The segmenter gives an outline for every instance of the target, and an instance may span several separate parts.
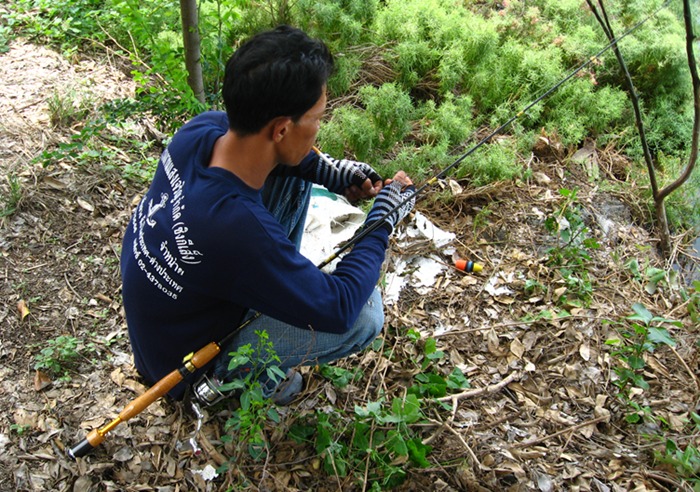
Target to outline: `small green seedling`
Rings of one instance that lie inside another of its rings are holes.
[[[63,335],[47,341],[47,346],[42,349],[39,354],[35,355],[35,360],[34,369],[46,372],[63,380],[70,381],[70,372],[75,366],[80,357],[79,340],[72,336]]]
[[[644,357],[644,353],[651,353],[660,346],[665,345],[673,347],[677,344],[670,335],[665,325],[682,327],[681,322],[653,315],[646,307],[639,303],[635,303],[632,308],[635,313],[625,318],[627,322],[620,332],[622,338],[610,338],[605,343],[616,348],[611,354],[616,357],[623,363],[613,369],[619,378],[614,382],[620,389],[621,395],[633,408],[635,412],[627,417],[628,422],[633,423],[640,421],[644,413],[642,408],[635,407],[629,397],[630,387],[637,387],[643,390],[649,390],[649,385],[643,374],[646,364]]]
[[[255,460],[261,460],[268,450],[264,429],[268,420],[278,424],[281,419],[274,404],[266,396],[260,380],[264,375],[275,384],[279,383],[285,376],[284,372],[279,368],[280,360],[276,353],[267,331],[255,331],[258,340],[255,348],[250,344],[243,345],[230,354],[231,358],[228,367],[229,371],[240,370],[241,377],[223,385],[219,388],[223,393],[240,391],[240,408],[234,411],[226,423],[224,430],[230,434],[222,437],[223,442],[236,443],[236,455],[221,467],[218,472],[225,472],[245,450]]]

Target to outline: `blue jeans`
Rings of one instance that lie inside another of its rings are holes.
[[[242,345],[249,344],[253,347],[257,346],[258,338],[254,332],[265,330],[268,334],[274,350],[281,362],[280,367],[283,371],[301,365],[313,365],[331,362],[362,350],[370,344],[381,332],[384,322],[383,304],[380,292],[376,287],[350,331],[343,334],[337,334],[314,331],[287,324],[265,315],[261,315],[240,332],[228,345],[222,348],[222,354],[215,363],[214,374],[219,380],[226,381],[237,376],[239,371],[228,372],[229,353],[234,352]],[[290,239],[299,249],[311,196],[312,184],[297,178],[282,178],[271,176],[267,181],[263,190],[263,200],[266,206],[286,229]]]

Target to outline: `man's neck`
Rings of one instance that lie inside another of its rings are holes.
[[[267,177],[276,165],[273,147],[268,140],[260,133],[243,137],[239,136],[230,130],[216,141],[209,165],[211,167],[219,167],[230,171],[252,188],[261,189]]]

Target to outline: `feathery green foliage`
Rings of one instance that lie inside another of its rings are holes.
[[[245,1],[202,0],[199,4],[202,53],[208,107],[217,108],[224,62],[237,45],[250,35],[283,22],[296,25],[327,42],[337,57],[337,71],[329,83],[332,110],[319,138],[326,151],[367,160],[386,170],[402,165],[418,178],[435,172],[454,159],[453,151],[475,145],[474,129],[495,129],[608,44],[592,13],[577,0],[511,0],[504,4],[467,1],[460,5],[448,0],[277,0]],[[14,33],[54,43],[68,53],[105,43],[116,45],[118,54],[128,57],[140,86],[138,106],[162,117],[164,126],[174,129],[186,118],[204,109],[194,98],[187,85],[182,53],[178,2],[168,0],[11,0],[10,12],[0,15],[0,47],[8,45]],[[517,157],[526,151],[542,128],[572,149],[588,137],[616,146],[641,162],[641,152],[623,77],[613,53],[608,51],[542,102],[532,108],[504,130],[516,143],[489,144],[477,157],[482,162],[455,171],[456,177],[477,177],[477,181],[518,177]],[[684,27],[678,6],[672,6],[659,12],[619,44],[641,98],[649,143],[654,157],[681,159],[687,154],[692,127],[691,94],[684,45]],[[607,4],[609,17],[618,36],[658,9],[664,0],[630,0]]]

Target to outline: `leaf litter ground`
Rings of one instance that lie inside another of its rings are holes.
[[[430,257],[445,264],[428,289],[406,282],[397,299],[386,307],[387,321],[382,346],[337,363],[340,367],[363,370],[362,380],[338,389],[314,370],[305,370],[306,388],[300,401],[281,410],[282,424],[266,429],[271,451],[266,461],[240,460],[237,475],[209,476],[231,450],[220,442],[229,408],[208,410],[198,441],[205,451],[195,455],[188,443],[197,421],[185,405],[161,401],[113,431],[93,454],[73,462],[64,452],[94,428],[105,424],[145,389],[132,365],[120,296],[118,257],[122,233],[143,185],[128,181],[98,160],[82,165],[60,158],[45,167],[31,160],[79,131],[80,123],[59,130],[50,126],[48,106],[52,93],[78,89],[96,105],[109,99],[134,95],[130,80],[107,61],[80,59],[70,63],[46,48],[17,41],[0,58],[0,99],[5,110],[0,117],[0,154],[3,176],[18,176],[23,194],[17,212],[3,219],[0,237],[0,333],[0,412],[0,490],[100,490],[215,491],[246,481],[249,490],[364,490],[372,485],[357,485],[367,470],[356,469],[346,478],[323,473],[314,445],[293,442],[286,431],[321,408],[348,411],[379,399],[405,395],[424,358],[423,342],[431,337],[446,355],[438,363],[438,370],[463,369],[471,388],[442,399],[445,406],[428,405],[424,423],[414,429],[433,448],[427,468],[407,467],[407,479],[397,490],[674,490],[683,487],[671,469],[653,463],[653,450],[662,449],[663,440],[644,437],[660,432],[659,423],[626,424],[631,409],[618,400],[613,367],[619,364],[605,340],[620,337],[613,322],[631,314],[631,306],[639,301],[656,315],[681,321],[684,326],[670,331],[677,344],[645,354],[647,389],[633,398],[664,420],[664,433],[697,445],[685,422],[699,404],[697,330],[677,292],[661,288],[651,295],[624,265],[631,260],[663,269],[663,263],[645,246],[655,241],[642,226],[642,210],[622,193],[604,192],[588,180],[592,168],[612,181],[626,177],[624,158],[592,147],[572,158],[544,135],[527,163],[533,174],[527,182],[503,183],[473,190],[467,183],[441,183],[440,195],[453,194],[449,201],[434,200],[434,192],[416,208],[454,239],[447,248],[430,242],[394,243],[386,263],[387,277],[407,258]],[[602,243],[587,265],[593,286],[591,306],[571,309],[565,319],[543,315],[555,309],[555,295],[566,280],[543,260],[555,239],[545,231],[544,221],[563,206],[559,188],[576,189],[590,235]],[[61,334],[81,340],[84,356],[71,371],[69,381],[47,379],[33,369],[36,354]],[[124,143],[151,141],[148,121],[132,122]],[[481,274],[466,274],[451,268],[455,257],[477,260],[486,266]],[[110,155],[127,162],[135,158],[127,144]],[[528,278],[547,287],[539,293],[526,295]],[[421,334],[422,341],[412,342],[405,334],[411,329]],[[0,183],[3,196],[9,195],[9,180]],[[157,141],[148,157],[157,159]]]

